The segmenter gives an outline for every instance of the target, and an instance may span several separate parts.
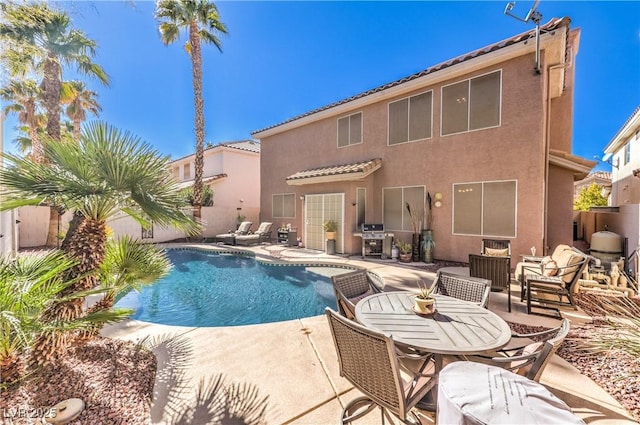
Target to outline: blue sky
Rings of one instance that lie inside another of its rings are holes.
[[[223,54],[211,45],[203,49],[206,140],[214,143],[251,138],[250,133],[308,111],[398,79],[452,58],[534,28],[533,23],[524,23],[503,14],[507,1],[322,2],[222,1],[216,3],[230,34],[222,37]],[[71,14],[74,25],[98,43],[96,62],[100,63],[111,77],[110,88],[89,80],[88,85],[98,92],[103,111],[99,118],[132,132],[175,159],[194,151],[193,108],[190,61],[183,47],[186,37],[167,48],[161,43],[153,16],[154,3],[150,1],[74,1],[55,3]],[[640,2],[542,1],[538,7],[544,24],[554,17],[569,16],[572,20],[571,27],[582,30],[576,65],[576,78],[573,153],[589,159],[599,155],[640,102]],[[4,130],[5,150],[14,151],[16,117],[8,117]],[[512,13],[524,18],[533,1],[518,1]]]

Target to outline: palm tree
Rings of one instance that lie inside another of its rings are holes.
[[[85,127],[77,144],[51,140],[46,144],[45,152],[49,165],[40,164],[25,158],[9,154],[3,154],[9,166],[0,171],[0,187],[4,187],[5,196],[0,211],[28,205],[52,204],[60,205],[81,215],[83,219],[65,246],[65,252],[79,262],[72,270],[72,277],[88,275],[64,291],[62,295],[88,290],[97,287],[97,278],[92,272],[96,271],[106,259],[107,221],[122,213],[128,214],[141,223],[148,224],[146,217],[161,226],[173,226],[192,234],[200,231],[194,220],[182,211],[183,204],[179,196],[179,187],[170,174],[168,158],[160,155],[148,145],[129,133],[121,131],[104,123],[98,122]],[[68,320],[80,317],[84,313],[82,299],[58,303],[51,309],[47,319],[54,320],[63,319]],[[62,345],[52,341],[41,341],[41,346],[58,347]],[[42,361],[50,357],[42,353]]]
[[[7,86],[0,89],[0,97],[8,103],[3,110],[6,113],[17,113],[19,122],[24,125],[28,133],[30,141],[30,147],[34,160],[41,162],[43,159],[43,149],[38,136],[38,131],[43,121],[43,117],[39,112],[39,101],[41,92],[35,80],[24,79],[26,80],[11,80]]]
[[[81,31],[70,28],[71,23],[70,18],[66,13],[52,9],[45,3],[29,3],[17,5],[9,3],[2,6],[4,21],[0,26],[0,37],[8,41],[13,50],[13,57],[11,69],[13,74],[24,74],[30,71],[35,71],[43,75],[41,86],[45,108],[47,112],[47,135],[56,140],[60,139],[60,128],[62,72],[62,65],[75,65],[77,71],[83,74],[98,78],[103,84],[108,85],[108,77],[102,67],[91,61],[96,52],[96,43],[90,39]]]
[[[86,120],[86,113],[90,112],[97,116],[102,109],[97,100],[97,92],[87,89],[84,82],[76,80],[63,83],[62,88],[62,102],[67,105],[65,113],[73,121],[73,136],[74,140],[78,140],[80,136],[80,126],[82,122]]]
[[[162,42],[166,45],[171,44],[178,39],[181,31],[186,29],[188,33],[188,41],[186,45],[186,49],[191,59],[192,71],[192,78],[194,93],[196,146],[194,163],[195,167],[194,182],[194,217],[199,220],[201,216],[203,181],[203,162],[205,133],[204,104],[202,85],[202,63],[201,42],[214,44],[221,51],[221,42],[217,34],[228,34],[225,26],[220,20],[220,16],[214,3],[204,0],[161,0],[157,2],[155,16],[159,23],[159,29]]]
[[[78,329],[90,329],[99,323],[121,319],[130,312],[123,310],[105,314],[89,316],[72,322],[59,321],[55,322],[47,322],[43,320],[43,315],[55,298],[67,287],[73,284],[74,280],[65,280],[64,277],[75,263],[58,250],[44,255],[34,255],[19,257],[14,260],[0,256],[0,382],[12,382],[21,375],[25,366],[21,360],[26,349],[31,347],[39,334],[55,332],[65,332]]]
[[[91,61],[96,52],[96,43],[79,30],[70,28],[71,21],[66,13],[52,9],[45,3],[29,3],[21,4],[7,3],[0,6],[4,19],[0,25],[0,39],[5,40],[10,48],[8,53],[3,54],[3,59],[8,63],[12,75],[24,75],[29,72],[35,72],[43,76],[40,87],[47,118],[46,130],[49,137],[55,140],[61,140],[61,131],[60,126],[62,73],[63,65],[75,65],[78,72],[96,78],[104,84],[108,86],[108,77],[102,67]],[[56,246],[60,207],[51,204],[47,246]]]

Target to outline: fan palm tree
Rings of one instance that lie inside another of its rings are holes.
[[[170,174],[168,158],[161,156],[148,145],[129,133],[124,132],[99,121],[85,127],[77,144],[51,140],[46,144],[45,151],[49,164],[40,164],[25,158],[9,154],[3,154],[8,166],[0,172],[0,187],[4,187],[5,197],[0,210],[6,210],[23,206],[47,204],[60,205],[81,215],[83,219],[65,246],[65,252],[79,263],[72,268],[72,277],[89,274],[64,291],[62,296],[97,287],[97,277],[90,272],[96,271],[105,260],[107,236],[107,221],[122,213],[127,214],[143,224],[148,224],[146,217],[161,226],[173,226],[190,234],[200,232],[194,220],[182,211],[183,204],[179,196],[179,187]],[[64,319],[70,320],[83,315],[83,302],[77,299],[58,303],[51,309],[48,318],[52,320]],[[48,340],[43,346],[59,346]]]
[[[40,106],[39,104],[40,100],[41,92],[35,80],[26,79],[24,80],[11,80],[8,85],[0,89],[0,98],[9,103],[2,109],[6,114],[11,113],[16,113],[18,117],[19,122],[24,125],[29,136],[31,152],[34,160],[41,162],[43,159],[43,150],[38,135],[38,131],[44,122],[43,117],[39,112]]]
[[[144,244],[127,236],[114,240],[109,240],[106,249],[104,263],[100,266],[98,275],[103,294],[103,298],[92,306],[89,310],[89,314],[93,313],[110,311],[114,305],[117,297],[131,290],[138,290],[144,285],[152,283],[168,274],[171,268],[171,263],[164,251],[151,244]],[[95,336],[101,327],[98,323],[87,336]]]
[[[44,333],[63,332],[79,329],[89,329],[100,323],[125,318],[129,311],[124,310],[98,315],[93,315],[71,322],[60,321],[49,322],[43,321],[43,315],[54,299],[67,287],[74,284],[74,280],[65,280],[65,276],[75,263],[58,250],[44,255],[34,255],[19,257],[14,260],[4,257],[0,258],[0,382],[11,382],[21,375],[25,366],[21,360],[25,350],[33,345],[37,335]]]
[[[204,148],[205,132],[204,103],[202,85],[203,84],[201,43],[207,43],[212,44],[222,51],[221,44],[218,34],[227,34],[226,26],[220,21],[220,16],[214,3],[204,0],[161,0],[157,2],[155,16],[159,23],[159,29],[162,42],[166,45],[173,43],[179,38],[181,30],[186,30],[188,34],[188,41],[185,48],[191,59],[192,71],[192,80],[194,92],[195,120],[195,132],[196,140],[194,166],[194,215],[197,219],[201,219],[201,209],[202,205]]]
[[[87,89],[85,83],[81,81],[76,80],[63,83],[62,88],[62,102],[67,105],[65,112],[73,123],[73,139],[77,141],[80,137],[80,126],[82,122],[86,120],[87,112],[92,112],[96,117],[102,109],[97,100],[97,92]]]

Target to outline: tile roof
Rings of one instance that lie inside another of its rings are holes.
[[[219,174],[203,178],[203,184],[207,184],[227,177],[229,176],[225,173],[220,173],[222,174]],[[186,188],[192,186],[194,182],[193,178],[192,180],[182,181],[179,182],[178,185],[180,189]]]
[[[530,30],[512,37],[471,52],[462,55],[400,79],[380,86],[333,103],[307,112],[284,121],[252,132],[252,135],[283,125],[314,114],[382,91],[411,81],[436,72],[443,70],[452,66],[466,61],[495,51],[528,39],[535,36],[535,30]],[[540,30],[541,34],[553,31],[561,27],[570,25],[570,20],[567,16],[562,18],[554,18],[544,25],[540,26]]]
[[[220,146],[242,150],[256,153],[260,153],[260,142],[255,140],[247,139],[249,140],[243,140],[227,142],[221,143],[217,145],[213,146],[214,148]]]
[[[347,178],[352,177],[361,178],[366,176],[380,168],[382,164],[382,159],[377,158],[361,162],[317,168],[300,171],[286,178],[287,182],[320,177],[335,176],[339,178]]]

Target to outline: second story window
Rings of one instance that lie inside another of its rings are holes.
[[[501,104],[501,70],[443,87],[442,94],[441,135],[448,135],[486,128],[500,126]]]
[[[388,145],[392,145],[425,139],[432,137],[432,91],[431,91],[389,103],[388,108]]]
[[[627,142],[624,148],[624,163],[625,165],[629,163],[631,159],[631,141]]]
[[[362,112],[357,113],[338,119],[338,147],[345,147],[351,145],[362,143]]]
[[[183,179],[186,180],[190,179],[191,177],[190,168],[190,164],[184,164],[183,169]]]

